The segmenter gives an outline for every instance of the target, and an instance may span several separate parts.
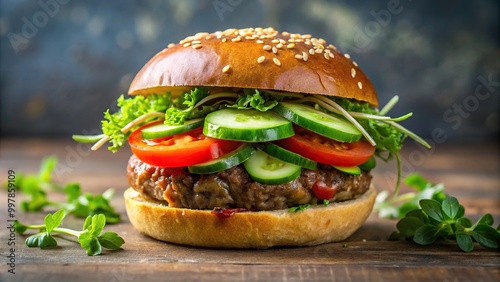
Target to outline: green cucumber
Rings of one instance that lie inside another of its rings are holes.
[[[285,162],[291,163],[314,171],[317,167],[317,162],[314,161],[301,156],[301,155],[295,153],[285,149],[275,144],[271,143],[266,143],[262,149],[265,152],[272,156],[281,160]]]
[[[219,139],[234,140],[249,142],[260,142],[271,141],[290,137],[294,135],[293,127],[291,122],[272,111],[262,112],[255,110],[229,109],[222,109],[208,114],[205,118],[203,133],[207,136]]]
[[[324,136],[342,142],[354,142],[359,141],[362,136],[361,132],[353,125],[349,121],[337,116],[319,111],[310,106],[286,102],[281,102],[272,109],[287,119],[298,125]]]
[[[197,118],[199,119],[194,119],[186,121],[183,125],[178,125],[174,126],[163,124],[158,124],[144,129],[141,131],[143,139],[153,139],[166,137],[186,132],[202,126],[203,126],[204,118]]]
[[[222,156],[219,158],[203,163],[187,167],[190,173],[199,174],[207,174],[225,170],[238,165],[242,163],[248,159],[256,151],[253,146],[247,143],[242,145],[235,150]]]
[[[289,182],[297,178],[301,173],[301,167],[290,163],[284,162],[276,158],[269,155],[262,150],[258,149],[248,160],[243,163],[246,170],[252,179],[260,183],[275,185]]]
[[[357,166],[332,166],[336,169],[342,172],[349,174],[356,175],[360,175],[361,173],[361,169]]]
[[[361,170],[366,171],[371,171],[376,165],[376,161],[374,157],[372,156],[369,160],[364,163],[360,164],[359,166]]]

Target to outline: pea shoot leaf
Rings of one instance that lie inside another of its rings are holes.
[[[102,253],[102,247],[99,241],[94,235],[90,234],[91,233],[87,231],[82,233],[79,235],[78,240],[82,248],[86,250],[87,255],[92,256],[98,255]]]
[[[46,228],[46,232],[50,233],[51,232],[60,225],[62,221],[65,216],[65,210],[60,210],[52,214],[47,214],[44,220],[44,221]]]
[[[115,250],[120,249],[123,244],[125,243],[123,239],[115,233],[113,232],[106,232],[104,233],[98,237],[98,240],[102,247],[109,249]]]
[[[39,247],[43,249],[48,247],[52,247],[57,246],[57,241],[51,236],[49,232],[39,232],[41,233],[34,234],[27,238],[25,242],[28,247]]]

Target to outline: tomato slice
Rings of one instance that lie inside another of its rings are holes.
[[[312,189],[313,192],[318,199],[323,200],[331,200],[335,195],[337,191],[337,187],[335,186],[328,186],[322,181],[318,180],[313,184]]]
[[[313,132],[301,127],[294,126],[295,135],[288,138],[275,141],[276,144],[286,149],[317,162],[337,166],[355,166],[365,162],[375,153],[375,148],[369,142],[362,140],[356,142],[350,143],[339,142]]]
[[[163,122],[159,121],[148,124],[138,129],[131,134],[128,140],[133,154],[142,161],[151,165],[165,167],[182,167],[189,166],[209,161],[219,157],[234,150],[242,144],[237,141],[221,140],[207,137],[202,133],[202,127],[183,133],[163,138],[148,140],[142,138],[141,130],[145,128]]]

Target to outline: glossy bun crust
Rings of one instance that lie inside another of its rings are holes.
[[[271,28],[248,28],[246,29],[233,29],[212,33],[199,33],[182,40],[177,44],[171,44],[152,58],[138,73],[131,84],[129,91],[130,95],[171,92],[175,96],[192,87],[199,86],[241,88],[250,88],[336,96],[344,98],[350,98],[369,103],[374,106],[378,106],[377,95],[372,84],[355,62],[350,60],[349,55],[340,53],[335,46],[327,44],[323,39],[314,38],[310,35],[304,35],[285,32],[280,33]]]
[[[331,203],[327,206],[317,205],[302,211],[292,213],[287,210],[251,212],[239,212],[228,218],[220,219],[209,210],[198,210],[174,208],[163,205],[159,202],[146,198],[132,188],[127,189],[124,195],[127,213],[130,221],[137,230],[153,238],[167,242],[201,247],[224,248],[267,248],[275,246],[309,246],[332,242],[342,241],[354,233],[366,220],[372,210],[376,193],[372,186],[366,193],[355,199],[343,202]]]

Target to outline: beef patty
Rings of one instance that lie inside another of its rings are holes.
[[[145,163],[132,154],[127,167],[128,181],[132,188],[143,194],[158,200],[167,202],[170,207],[197,209],[232,208],[245,208],[251,210],[278,210],[305,204],[323,203],[314,194],[312,190],[313,185],[317,182],[336,189],[335,195],[329,202],[350,200],[362,194],[369,189],[372,176],[367,171],[357,176],[341,172],[328,165],[318,165],[318,169],[314,170],[304,169],[299,177],[288,183],[277,185],[268,185],[259,183],[252,180],[242,165],[237,166],[221,172],[203,175],[190,174],[186,168],[172,169],[153,166]]]

